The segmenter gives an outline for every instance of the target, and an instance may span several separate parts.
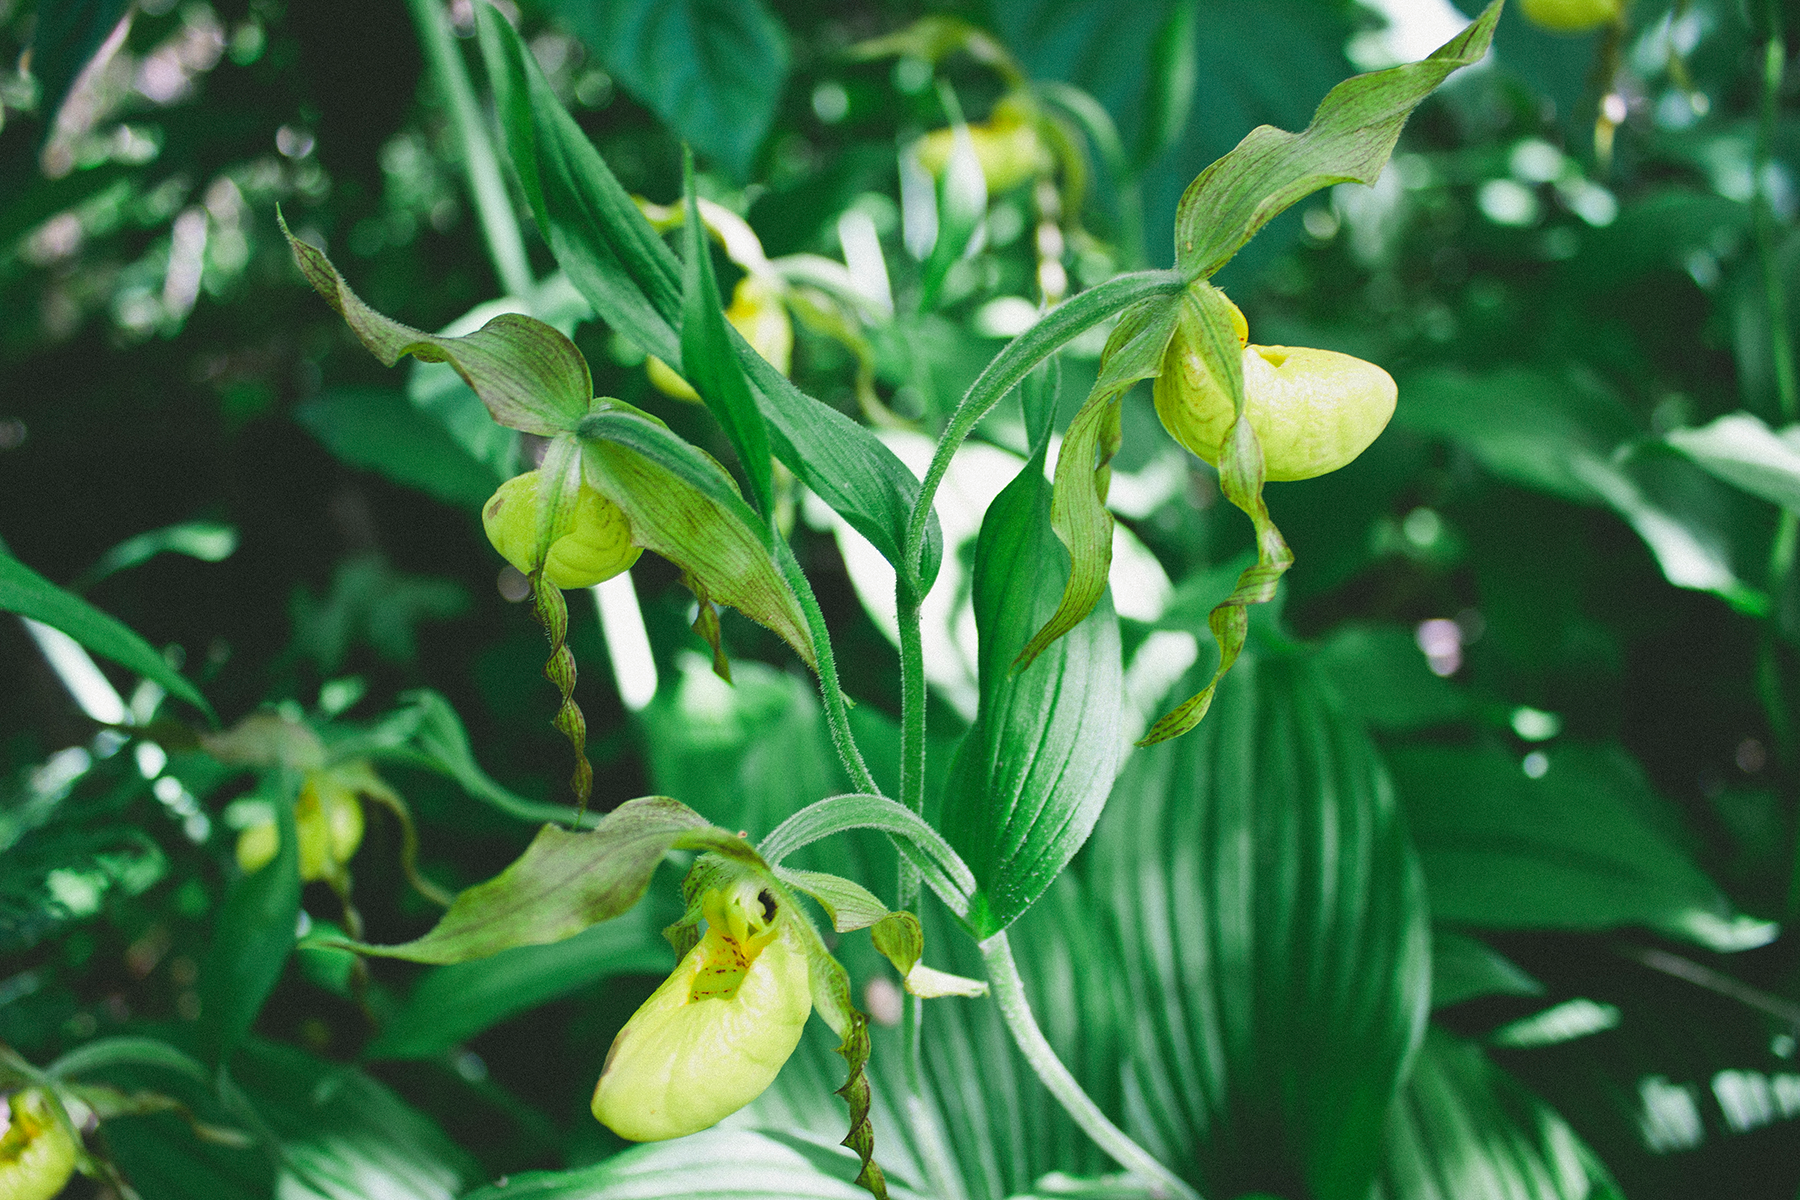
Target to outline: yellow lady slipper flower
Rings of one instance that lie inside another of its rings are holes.
[[[761,356],[785,376],[790,373],[794,338],[793,329],[778,283],[764,276],[752,273],[744,276],[734,288],[732,302],[725,312],[726,319]],[[664,393],[676,399],[699,403],[700,397],[687,381],[660,359],[649,355],[644,363],[650,382]]]
[[[996,195],[1050,173],[1054,168],[1054,157],[1037,129],[1027,103],[1010,95],[996,104],[987,121],[968,125],[968,132],[989,193]],[[915,151],[921,165],[934,176],[943,176],[954,147],[954,129],[946,128],[929,132],[916,143]]]
[[[1627,0],[1522,0],[1522,11],[1526,19],[1544,28],[1557,32],[1574,33],[1585,32],[1620,19]]]
[[[767,1088],[798,1043],[812,1006],[806,948],[791,918],[768,891],[745,881],[728,890],[712,890],[703,898],[706,934],[615,1037],[591,1102],[594,1116],[623,1138],[635,1141],[665,1140],[703,1130],[752,1101]]]
[[[1276,481],[1308,479],[1337,469],[1352,461],[1376,439],[1394,413],[1398,387],[1383,368],[1348,355],[1320,349],[1243,345],[1242,364],[1246,409],[1263,451],[1266,479]],[[1230,394],[1208,368],[1186,324],[1178,325],[1153,388],[1154,404],[1165,427],[1178,442],[1201,459],[1216,467],[1222,443],[1236,418]],[[1247,325],[1240,311],[1232,306],[1232,321],[1241,343],[1247,343]]]
[[[624,571],[636,561],[642,550],[631,541],[631,527],[622,509],[583,482],[565,528],[553,539],[543,566],[544,578],[559,588],[589,587]],[[506,560],[526,575],[535,567],[542,472],[531,471],[504,482],[483,508],[483,526],[490,541]]]
[[[9,1100],[10,1123],[0,1141],[0,1200],[49,1200],[59,1194],[70,1180],[77,1158],[77,1147],[63,1123],[57,1120],[52,1106],[58,1102],[42,1089],[28,1089],[14,1093]]]
[[[295,808],[300,878],[305,882],[338,878],[358,847],[365,829],[360,794],[365,776],[372,774],[366,763],[358,762],[306,772]],[[241,869],[248,874],[260,869],[274,858],[279,848],[279,827],[272,819],[242,830],[235,851]]]

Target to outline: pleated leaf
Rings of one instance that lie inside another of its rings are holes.
[[[1136,754],[1121,779],[1093,845],[1093,888],[1116,922],[1131,1013],[1126,1109],[1141,1140],[1209,1196],[1261,1191],[1290,1195],[1360,1196],[1370,1183],[1389,1102],[1423,1029],[1429,990],[1428,934],[1422,882],[1387,776],[1364,730],[1337,704],[1319,671],[1306,659],[1246,655],[1220,688],[1212,718],[1193,735]]]
[[[1477,1045],[1435,1028],[1428,1034],[1388,1124],[1376,1200],[1607,1200],[1621,1196],[1603,1165],[1560,1116],[1494,1065]]]
[[[1103,591],[1095,613],[1021,669],[1012,669],[1018,653],[1056,610],[1067,574],[1068,555],[1050,526],[1051,486],[1044,477],[1041,450],[989,507],[976,548],[973,600],[979,638],[980,701],[977,719],[960,750],[945,804],[944,833],[974,871],[980,887],[969,918],[981,937],[1004,929],[1039,897],[1087,839],[1111,789],[1123,748],[1121,660],[1116,617]]]

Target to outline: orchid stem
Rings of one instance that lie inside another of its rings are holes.
[[[1105,1115],[1060,1060],[1039,1027],[1030,1008],[1006,934],[1003,930],[980,943],[990,988],[1015,1043],[1043,1084],[1089,1137],[1117,1163],[1146,1182],[1154,1195],[1170,1200],[1202,1200],[1199,1194],[1124,1132]]]

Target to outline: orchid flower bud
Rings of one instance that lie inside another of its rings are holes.
[[[617,1035],[608,1054],[592,1100],[593,1115],[620,1136],[635,1141],[664,1140],[703,1130],[752,1101],[767,1088],[797,1045],[812,1007],[807,952],[795,924],[800,919],[785,912],[771,893],[746,880],[727,890],[712,890],[703,898],[706,934]]]
[[[355,783],[358,775],[352,771],[340,772],[327,768],[306,772],[295,808],[300,877],[304,883],[338,877],[360,844],[364,831],[364,813]],[[275,821],[265,821],[241,831],[235,851],[241,869],[248,874],[260,869],[274,858],[279,848],[279,829]],[[366,770],[366,764],[353,764],[357,771]]]
[[[1626,0],[1522,0],[1522,11],[1526,19],[1542,27],[1556,32],[1575,33],[1585,32],[1620,19]]]
[[[1245,345],[1241,354],[1246,411],[1262,447],[1266,478],[1274,481],[1307,479],[1336,470],[1356,458],[1383,431],[1395,408],[1398,387],[1382,368],[1348,355],[1320,349]],[[1158,415],[1173,438],[1201,459],[1216,467],[1221,446],[1237,416],[1230,394],[1208,367],[1186,325],[1178,326],[1152,390]],[[1241,312],[1232,306],[1233,324],[1242,342],[1248,336]]]
[[[752,273],[744,276],[734,288],[732,303],[725,311],[726,319],[762,357],[784,375],[790,372],[794,338],[792,324],[781,296],[779,285],[767,277]],[[655,356],[647,356],[645,364],[650,383],[674,399],[699,402],[700,396],[683,377]]]
[[[559,588],[589,587],[624,571],[636,561],[642,550],[632,543],[630,524],[621,509],[583,482],[564,528],[556,532],[543,564],[544,578]],[[541,473],[533,470],[504,482],[483,508],[483,525],[491,544],[516,568],[529,576],[536,564]]]
[[[65,1125],[57,1119],[53,1107],[58,1102],[42,1089],[28,1089],[14,1093],[9,1100],[10,1123],[0,1141],[0,1197],[4,1200],[49,1200],[59,1194],[70,1180],[77,1158],[77,1148]]]

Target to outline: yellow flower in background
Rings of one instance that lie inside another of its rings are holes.
[[[1248,329],[1242,314],[1233,304],[1230,314],[1241,345],[1246,410],[1263,451],[1266,478],[1271,481],[1302,480],[1334,471],[1358,457],[1384,429],[1395,408],[1398,387],[1381,367],[1348,355],[1316,348],[1247,345]],[[1166,429],[1184,448],[1216,467],[1222,443],[1235,420],[1235,409],[1227,389],[1214,377],[1200,353],[1189,325],[1178,325],[1153,388],[1154,405]]]
[[[1053,154],[1038,131],[1026,101],[1009,95],[996,103],[987,121],[968,125],[969,135],[989,193],[998,195],[1031,180],[1050,174],[1056,165]],[[920,164],[935,177],[941,177],[947,167],[954,145],[954,129],[944,128],[925,134],[914,146]]]
[[[305,882],[339,879],[362,839],[365,824],[360,794],[386,788],[366,762],[359,760],[306,772],[295,808],[300,878]],[[246,874],[256,872],[275,857],[280,843],[279,825],[272,819],[242,830],[236,848],[237,861]]]
[[[592,1099],[593,1115],[620,1136],[633,1141],[664,1140],[704,1130],[750,1102],[768,1087],[798,1043],[812,1007],[807,952],[792,917],[780,909],[772,894],[747,881],[727,890],[713,890],[703,898],[706,934],[615,1037]]]
[[[725,311],[726,319],[761,356],[785,376],[790,373],[794,338],[792,324],[784,303],[780,283],[755,273],[745,275],[735,286],[731,305]],[[676,399],[699,403],[700,396],[679,374],[655,356],[648,356],[644,362],[650,382],[664,393]]]
[[[0,1200],[50,1200],[61,1192],[71,1177],[77,1158],[77,1146],[64,1125],[57,1120],[53,1107],[57,1102],[42,1089],[28,1089],[14,1093],[9,1099],[10,1123],[0,1141]]]
[[[642,552],[632,541],[630,524],[621,508],[583,482],[565,528],[556,532],[544,563],[544,578],[559,588],[575,588],[595,585],[628,569]],[[532,572],[537,543],[542,477],[540,471],[531,471],[504,482],[483,508],[483,526],[489,540],[508,562],[527,576]]]
[[[1573,33],[1585,32],[1620,19],[1627,0],[1521,0],[1522,11],[1527,20],[1551,31]]]

